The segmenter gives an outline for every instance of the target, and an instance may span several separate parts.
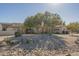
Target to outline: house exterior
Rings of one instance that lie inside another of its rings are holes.
[[[0,24],[0,31],[2,31],[2,24]]]
[[[0,23],[0,35],[4,35],[2,36],[7,35],[14,35],[14,33],[20,28],[18,27],[22,24],[16,23]]]
[[[7,27],[7,31],[17,30],[19,26],[20,25],[15,24],[11,24]]]
[[[39,25],[39,26],[34,28],[34,27],[26,30],[26,33],[50,33],[48,32],[59,34],[67,34],[71,32],[63,25],[58,25],[53,29],[52,29],[49,27],[44,26],[44,27]]]
[[[69,31],[65,26],[61,25],[57,25],[54,29],[54,33],[61,34],[68,34],[69,32]]]
[[[19,23],[1,23],[1,27],[2,25],[1,29],[5,28],[7,30],[5,31],[13,30],[17,30],[21,24]]]

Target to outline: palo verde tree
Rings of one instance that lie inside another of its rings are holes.
[[[51,29],[49,30],[52,31],[56,25],[62,25],[63,21],[62,21],[60,16],[56,13],[54,13],[56,14],[52,13],[46,11],[45,13],[37,13],[36,15],[32,16],[26,18],[24,24],[25,28],[34,28],[32,27],[36,28],[41,27],[41,26],[43,22],[43,30],[45,26],[46,30],[47,28]]]

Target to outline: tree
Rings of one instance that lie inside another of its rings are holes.
[[[52,31],[56,25],[62,25],[62,22],[64,21],[62,21],[60,16],[56,13],[57,14],[51,13],[46,11],[45,13],[37,13],[36,15],[28,17],[25,19],[24,26],[27,28],[37,28],[41,27],[42,21],[44,23],[43,26],[44,31],[46,27],[47,28],[52,32]]]
[[[74,22],[69,24],[68,23],[67,27],[70,31],[79,33],[79,23],[78,22]]]
[[[7,24],[2,24],[2,31],[6,31],[8,26]]]

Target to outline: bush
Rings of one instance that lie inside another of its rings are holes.
[[[9,45],[12,45],[13,43],[12,44],[10,39],[8,39],[4,41]]]
[[[48,33],[50,37],[52,34],[52,32],[51,32]]]
[[[6,43],[9,44],[10,44],[10,40],[7,40]]]
[[[33,41],[29,39],[30,40],[26,40],[26,44],[32,44]]]
[[[21,32],[15,32],[15,37],[17,37],[21,36]]]
[[[10,46],[15,45],[21,43],[18,41],[10,38],[6,38],[8,39],[4,40],[5,43]]]

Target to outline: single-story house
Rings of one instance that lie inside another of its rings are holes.
[[[0,35],[13,35],[19,28],[20,24],[16,23],[1,23],[0,26]]]
[[[61,25],[57,25],[54,29],[54,33],[63,34],[68,34],[69,32],[69,31],[65,26]]]
[[[2,24],[0,24],[0,32],[2,29]]]

